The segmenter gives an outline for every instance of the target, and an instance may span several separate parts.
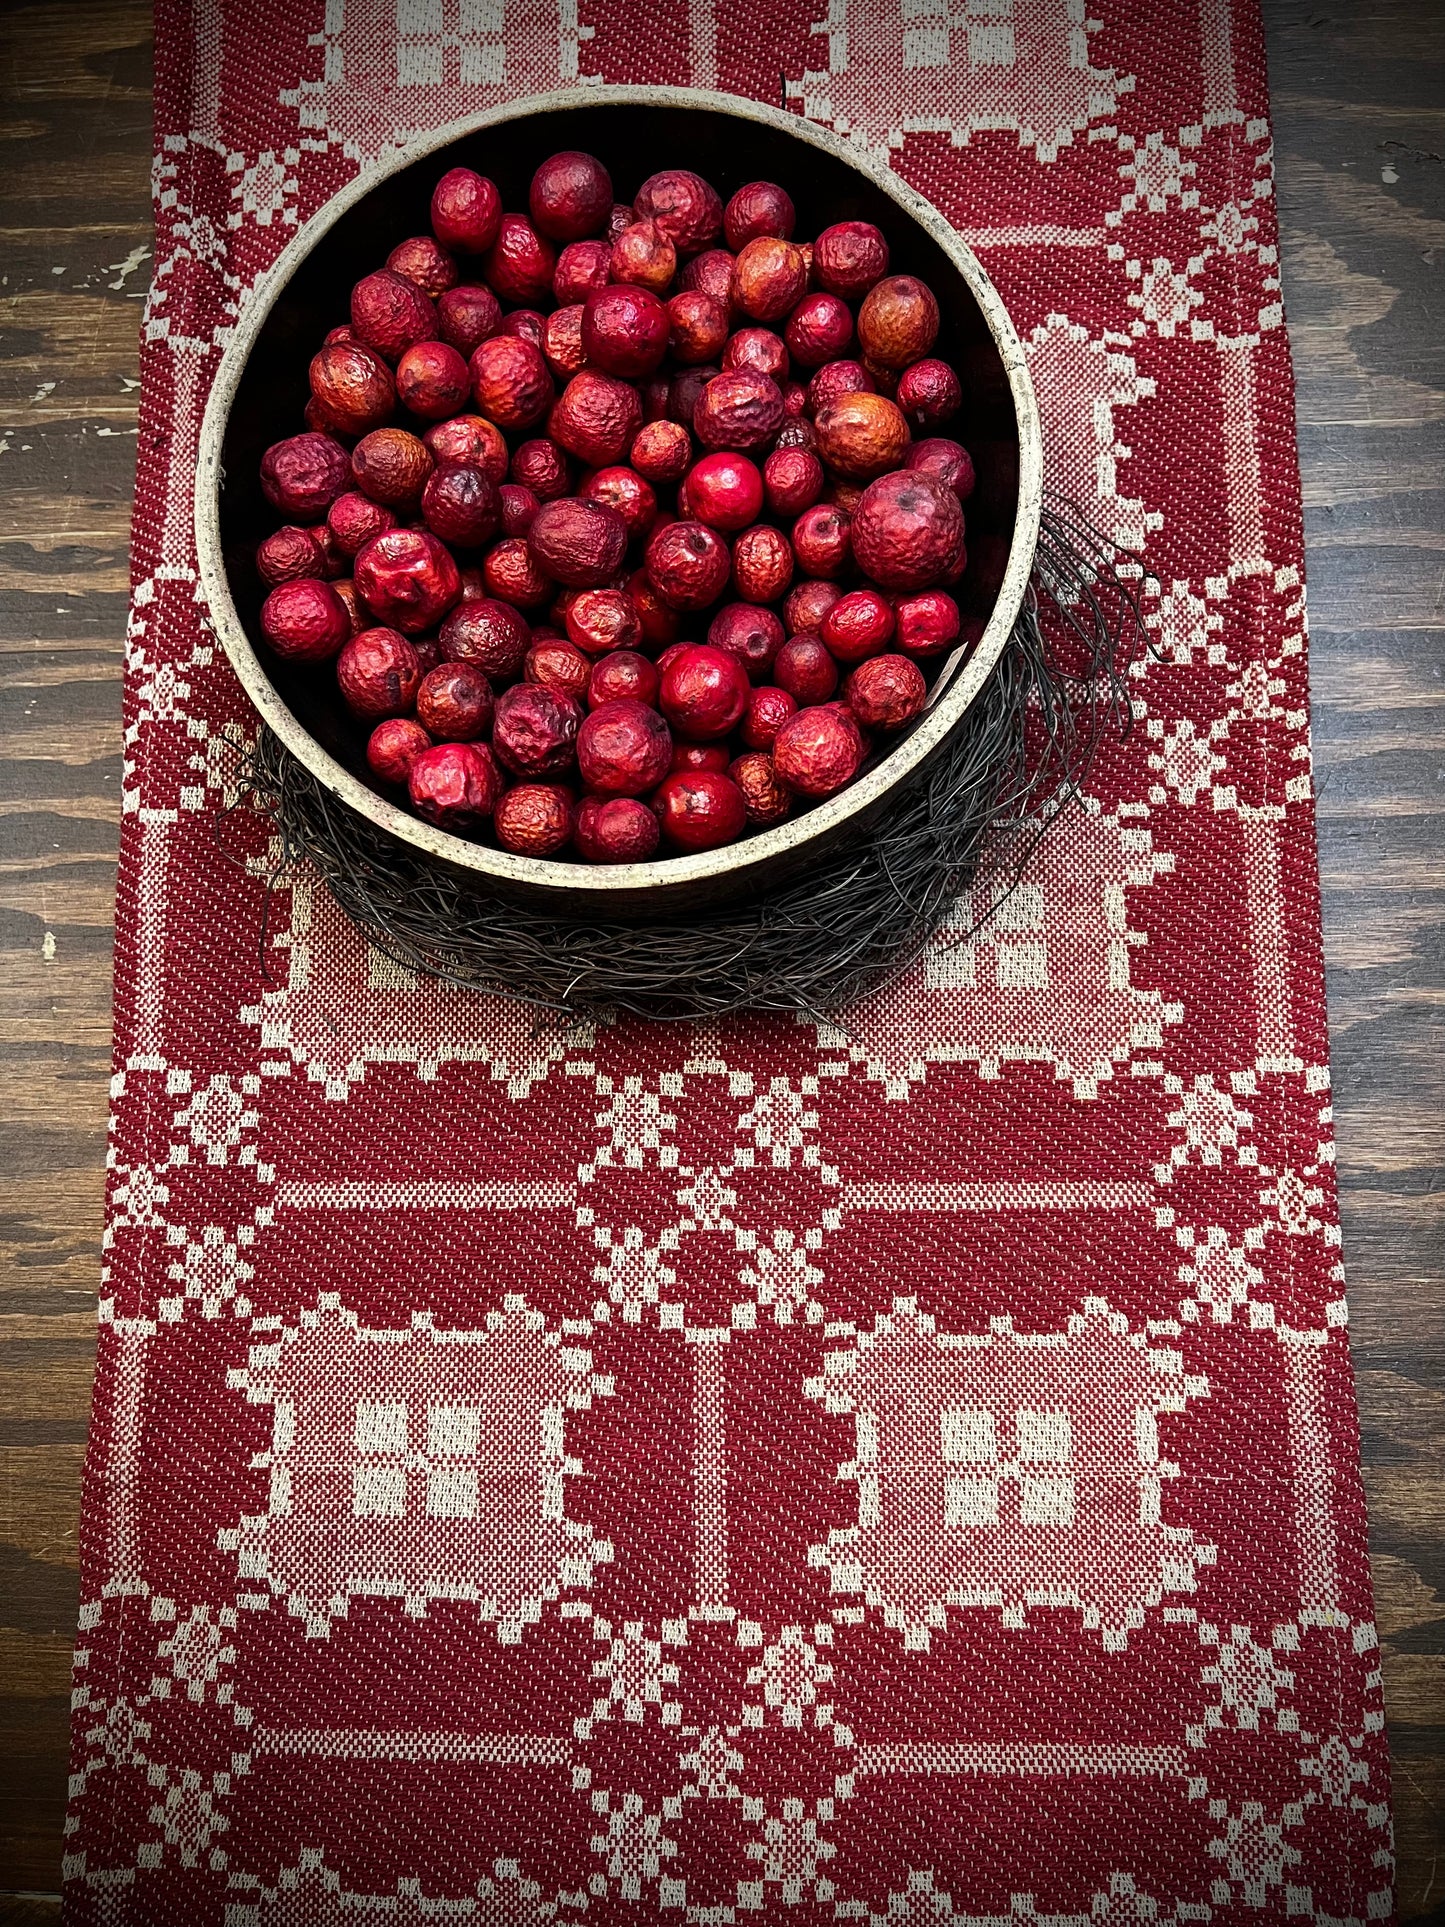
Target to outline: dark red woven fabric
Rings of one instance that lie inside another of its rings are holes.
[[[667,0],[657,5],[481,0],[172,1],[159,7],[156,274],[147,319],[129,666],[112,1183],[87,1489],[67,1885],[71,1921],[185,1924],[774,1920],[967,1924],[1387,1919],[1392,1913],[1387,1778],[1335,1204],[1310,785],[1299,492],[1278,282],[1261,31],[1249,0],[1013,0]],[[218,732],[247,713],[207,627],[190,532],[197,419],[233,317],[298,220],[410,129],[587,77],[694,82],[778,100],[883,151],[973,239],[1029,345],[1055,483],[1157,571],[1147,613],[1161,655],[1132,681],[1138,728],[1098,762],[1089,801],[1046,839],[1026,884],[976,940],[969,901],[914,975],[828,1031],[803,1022],[539,1032],[523,1010],[409,978],[366,948],[304,877],[273,903],[262,972],[263,884],[225,864],[212,837],[229,761]]]

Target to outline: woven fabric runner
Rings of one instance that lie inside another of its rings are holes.
[[[156,275],[146,315],[117,964],[113,1169],[88,1477],[66,1890],[73,1923],[676,1922],[1362,1922],[1392,1915],[1387,1769],[1336,1212],[1310,780],[1301,530],[1289,360],[1280,303],[1262,36],[1252,1],[1054,0],[649,0],[164,1],[157,20]],[[408,975],[369,951],[304,875],[264,908],[262,840],[248,874],[218,852],[213,822],[232,764],[220,732],[248,715],[206,621],[190,532],[197,423],[220,353],[256,275],[333,191],[407,135],[487,105],[595,78],[701,84],[781,102],[887,157],[973,240],[1026,340],[1045,418],[1050,480],[1157,573],[1129,740],[1112,743],[999,917],[974,938],[970,899],[913,975],[830,1029],[803,1022],[539,1029],[524,1010]]]

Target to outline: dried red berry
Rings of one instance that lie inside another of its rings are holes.
[[[585,714],[579,702],[542,684],[522,682],[502,692],[496,699],[492,741],[497,756],[504,766],[518,775],[531,777],[559,775],[571,765],[578,732]]]
[[[803,512],[793,524],[792,544],[799,566],[814,577],[835,578],[847,567],[851,555],[850,516],[837,506],[821,503]]]
[[[845,682],[842,697],[864,728],[890,730],[898,728],[921,713],[927,696],[927,685],[922,672],[914,661],[899,653],[875,655],[854,669]]]
[[[361,279],[352,290],[350,305],[351,324],[357,339],[393,365],[413,342],[438,338],[438,323],[435,305],[415,283],[389,269],[381,269]]]
[[[464,253],[481,254],[491,247],[496,238],[502,214],[501,197],[494,183],[470,168],[455,167],[442,176],[432,194],[430,209],[433,230],[444,247]]]
[[[618,649],[599,658],[592,668],[587,687],[586,698],[589,708],[595,710],[604,704],[624,698],[655,707],[660,678],[656,665],[634,649]]]
[[[498,334],[482,342],[472,355],[469,366],[478,411],[503,430],[514,431],[530,427],[550,409],[555,392],[551,374],[540,348],[516,335]]]
[[[363,614],[353,578],[348,577],[336,581],[330,585],[342,602],[348,619],[348,636],[356,636],[367,626],[367,619]]]
[[[327,519],[334,541],[344,556],[354,557],[367,542],[395,525],[396,518],[392,510],[372,500],[358,491],[351,490],[338,497],[328,509]]]
[[[740,662],[751,680],[757,682],[768,673],[785,640],[785,632],[781,619],[771,610],[744,601],[725,605],[708,625],[707,643],[733,656]]]
[[[780,531],[765,524],[758,524],[745,530],[735,540],[732,557],[732,576],[736,592],[743,600],[754,603],[767,603],[779,599],[788,589],[794,571],[794,555],[787,539]]]
[[[710,247],[722,229],[722,203],[714,188],[698,174],[684,169],[668,169],[650,176],[640,187],[633,203],[636,219],[655,221],[682,255],[691,255]]]
[[[592,711],[581,725],[577,738],[577,760],[583,781],[591,791],[606,795],[642,796],[652,790],[670,771],[673,737],[659,712],[639,700],[624,697],[605,703]]]
[[[645,536],[658,518],[656,496],[651,486],[631,468],[619,465],[600,468],[589,475],[577,492],[581,499],[600,503],[615,510],[622,517],[630,540]]]
[[[781,426],[783,415],[782,395],[772,378],[749,369],[720,374],[706,385],[694,408],[693,427],[704,447],[747,450],[766,444]]]
[[[441,339],[468,358],[485,339],[497,333],[501,324],[501,309],[494,293],[483,285],[463,284],[446,292],[440,297],[437,307],[438,325]]]
[[[549,436],[527,440],[517,448],[512,457],[510,478],[513,482],[529,489],[542,502],[556,499],[569,493],[573,476],[563,450]]]
[[[904,465],[909,470],[929,473],[952,489],[962,502],[969,499],[975,488],[975,469],[968,451],[956,441],[943,437],[931,437],[914,442],[906,451]]]
[[[803,448],[777,449],[766,458],[762,473],[766,505],[770,513],[781,518],[795,517],[818,500],[824,485],[824,470],[816,455]]]
[[[834,794],[854,778],[865,752],[864,740],[851,712],[837,704],[802,708],[782,725],[773,741],[772,762],[779,777],[791,789],[809,797],[819,798]]]
[[[742,793],[748,822],[759,828],[766,828],[783,820],[790,814],[795,800],[791,791],[779,780],[770,753],[753,751],[739,757],[729,765],[728,775]]]
[[[736,725],[746,708],[749,687],[747,672],[740,659],[723,649],[706,644],[686,646],[673,655],[662,672],[658,700],[663,714],[678,733],[692,740],[711,741],[727,736]]]
[[[472,741],[485,736],[491,726],[494,707],[493,689],[487,677],[475,664],[462,661],[445,661],[430,670],[421,680],[415,695],[417,719],[435,740]]]
[[[582,323],[582,340],[589,362],[609,374],[634,379],[647,375],[659,366],[667,350],[670,328],[669,307],[654,293],[644,286],[613,285],[590,294],[585,302]]]
[[[664,420],[647,423],[633,439],[629,453],[629,460],[633,468],[652,484],[666,484],[679,480],[686,471],[692,456],[692,438],[680,423]]]
[[[579,701],[586,696],[593,671],[592,660],[567,640],[549,636],[537,638],[527,652],[524,669],[524,681],[546,687],[561,695]]]
[[[571,840],[576,811],[572,794],[565,786],[553,784],[519,784],[506,791],[496,804],[493,817],[494,828],[499,846],[514,854],[532,857],[553,856]]]
[[[963,553],[964,525],[962,510],[955,492],[927,473],[902,470],[871,481],[852,519],[852,546],[860,569],[887,590],[911,591],[935,585],[944,578]]]
[[[798,635],[789,639],[778,653],[772,669],[775,682],[800,705],[815,705],[826,701],[838,687],[839,673],[837,662],[816,635]]]
[[[822,408],[848,394],[876,392],[876,382],[858,360],[842,359],[827,362],[814,373],[807,386],[807,407],[814,418]]]
[[[897,467],[909,442],[908,425],[895,403],[880,394],[848,393],[818,408],[815,419],[819,455],[830,469],[852,480],[865,480]]]
[[[351,458],[341,444],[330,434],[309,431],[287,438],[268,447],[260,463],[260,483],[267,500],[279,513],[309,525],[325,515],[331,503],[351,486]]]
[[[816,449],[816,435],[811,422],[805,417],[786,416],[783,425],[774,439],[774,451],[788,449],[803,449],[813,453]]]
[[[542,504],[525,538],[536,563],[555,580],[570,587],[601,586],[617,573],[625,556],[628,537],[625,523],[617,511],[597,503],[571,498]]]
[[[446,547],[429,532],[395,528],[373,539],[356,555],[354,580],[361,601],[379,621],[412,636],[433,629],[460,596],[461,583],[457,565]]]
[[[256,566],[262,580],[272,587],[286,581],[323,575],[322,559],[319,545],[308,529],[287,525],[266,537],[258,546],[256,553]]]
[[[844,221],[828,228],[818,235],[813,245],[812,274],[819,287],[850,301],[864,295],[887,273],[889,262],[888,242],[877,227],[865,221]]]
[[[696,853],[731,844],[743,833],[748,819],[742,793],[729,776],[716,770],[678,771],[666,777],[651,799],[664,839],[674,848],[684,853]]]
[[[603,466],[621,460],[641,424],[641,409],[636,390],[627,382],[588,367],[568,382],[548,421],[548,434],[571,453],[590,466]]]
[[[895,624],[894,611],[885,598],[874,589],[864,588],[846,594],[830,608],[821,625],[820,637],[839,662],[853,665],[880,652],[892,636]]]
[[[698,365],[713,362],[724,349],[728,336],[728,315],[725,307],[712,296],[700,291],[685,290],[672,296],[667,305],[670,324],[670,348],[674,359],[681,364]]]
[[[893,275],[875,284],[860,307],[857,322],[858,339],[868,360],[887,369],[898,370],[928,354],[938,333],[940,318],[937,300],[924,282],[911,275]]]
[[[609,172],[595,156],[584,152],[569,150],[551,155],[534,173],[529,192],[529,208],[534,226],[553,241],[573,242],[604,230],[614,200]]]
[[[346,641],[336,661],[337,682],[347,706],[359,718],[367,721],[404,716],[413,707],[421,680],[421,669],[414,646],[396,630],[388,627],[373,627]]]
[[[731,315],[733,311],[732,280],[735,256],[725,249],[710,249],[689,260],[683,268],[680,278],[680,287],[685,290],[708,293]]]
[[[556,252],[522,215],[503,213],[496,237],[486,254],[484,265],[485,278],[502,299],[523,306],[550,298]]]
[[[671,608],[682,610],[703,608],[717,599],[728,579],[731,563],[728,546],[715,531],[696,521],[679,521],[655,531],[646,550],[646,573],[659,598]]]
[[[283,582],[270,592],[260,610],[260,626],[265,639],[276,654],[292,662],[322,662],[334,658],[352,634],[348,608],[334,585],[313,577]]]
[[[806,294],[790,315],[785,331],[785,340],[790,353],[804,368],[815,368],[845,356],[853,340],[854,326],[851,311],[838,296],[825,292]]]
[[[817,634],[828,611],[841,597],[844,592],[835,582],[826,580],[805,580],[796,585],[787,596],[783,608],[783,616],[789,635]]]
[[[387,268],[411,281],[433,300],[458,283],[460,277],[456,260],[430,235],[407,238],[392,249],[385,262]]]
[[[680,614],[659,597],[644,567],[629,577],[627,585],[641,620],[644,646],[655,649],[664,648],[676,642],[681,626]]]
[[[469,597],[461,601],[443,621],[439,634],[440,650],[445,660],[467,662],[479,668],[492,682],[504,682],[518,673],[530,642],[529,626],[514,606],[491,597]]]
[[[556,310],[547,317],[541,346],[545,357],[555,377],[565,382],[587,365],[587,355],[582,336],[583,304],[576,303]]]
[[[791,239],[796,221],[796,212],[791,198],[783,188],[772,182],[756,181],[739,188],[728,202],[724,212],[723,227],[728,246],[736,253],[754,239],[763,238]]]
[[[727,339],[722,358],[722,372],[735,372],[741,369],[749,369],[768,376],[782,387],[787,381],[791,366],[788,350],[783,338],[770,328],[749,327],[738,330]]]
[[[405,407],[430,422],[455,415],[465,405],[472,390],[467,361],[457,349],[442,341],[416,343],[406,350],[396,365],[396,392]]]
[[[801,249],[789,241],[764,236],[748,242],[737,255],[733,277],[733,298],[739,308],[755,320],[765,322],[781,320],[791,312],[807,290],[808,268]]]
[[[756,520],[763,506],[764,494],[762,475],[754,463],[743,456],[728,452],[718,452],[703,457],[688,473],[685,484],[687,512],[695,519],[711,527],[731,532],[743,529]]]
[[[960,635],[960,616],[957,601],[943,590],[932,589],[913,596],[895,598],[896,647],[910,657],[927,658],[940,653],[951,646]]]
[[[539,499],[530,489],[516,484],[504,484],[498,491],[501,513],[501,529],[505,536],[524,536],[540,505]]]
[[[425,820],[442,829],[464,835],[490,815],[503,785],[490,750],[484,745],[472,742],[441,743],[419,754],[411,765],[408,786],[412,806]]]
[[[637,285],[661,296],[668,289],[676,275],[677,253],[672,242],[654,222],[647,220],[628,225],[614,240],[608,265],[613,283]]]
[[[601,656],[612,650],[635,650],[643,640],[641,622],[635,604],[627,591],[613,588],[591,588],[578,591],[568,603],[564,616],[568,639],[590,656]]]
[[[396,786],[406,786],[412,765],[421,753],[432,746],[431,739],[420,725],[411,718],[400,717],[383,720],[373,730],[367,744],[367,761],[372,773],[382,782]]]
[[[434,424],[425,431],[422,440],[438,465],[479,467],[496,486],[506,478],[510,456],[505,439],[493,423],[477,415],[458,415],[451,420]]]
[[[396,390],[391,371],[379,355],[357,342],[325,344],[311,360],[309,375],[310,388],[317,407],[326,424],[340,434],[359,436],[389,420],[395,408]]]
[[[483,557],[483,576],[487,595],[526,609],[540,606],[551,597],[554,586],[551,577],[539,566],[524,537],[508,537],[494,544]]]
[[[768,750],[783,722],[797,710],[798,705],[794,697],[781,687],[771,684],[752,689],[740,730],[743,742],[752,750]]]
[[[915,429],[925,428],[948,420],[957,412],[962,400],[961,382],[950,365],[938,358],[924,358],[906,367],[899,378],[896,400],[899,407]]]
[[[372,431],[358,442],[351,455],[351,468],[356,487],[372,500],[394,508],[410,508],[418,502],[435,465],[432,455],[420,439],[402,428],[389,427]]]
[[[501,517],[497,490],[480,469],[458,466],[437,468],[426,483],[422,497],[422,515],[429,529],[445,541],[461,547],[480,547],[496,532]]]
[[[611,261],[611,244],[601,240],[581,240],[564,247],[559,255],[553,277],[552,292],[559,305],[581,304],[588,294],[607,285],[610,277]]]
[[[589,862],[601,864],[643,862],[655,854],[661,838],[657,816],[648,805],[632,797],[592,798],[584,798],[578,810],[574,835],[579,853]]]
[[[517,308],[506,314],[501,324],[500,333],[517,337],[526,341],[540,351],[543,346],[546,322],[546,316],[539,310],[527,308]]]

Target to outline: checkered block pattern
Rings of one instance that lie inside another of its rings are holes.
[[[128,669],[114,1119],[99,1373],[86,1489],[66,1904],[75,1923],[678,1922],[1364,1922],[1392,1914],[1388,1792],[1335,1207],[1312,830],[1299,508],[1259,25],[1247,0],[967,0],[674,1],[638,12],[608,0],[307,0],[159,7],[156,273],[149,301]],[[979,248],[1028,345],[1055,485],[1150,562],[1153,656],[1131,681],[1135,719],[1004,902],[977,884],[914,970],[837,1023],[541,1027],[521,1008],[410,975],[369,950],[305,873],[264,907],[259,831],[249,883],[217,854],[209,818],[227,796],[226,728],[250,722],[210,632],[190,537],[195,438],[208,383],[248,290],[300,220],[409,133],[504,99],[592,80],[693,82],[782,102],[880,156],[936,201]]]

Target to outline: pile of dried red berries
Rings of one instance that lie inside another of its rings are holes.
[[[350,323],[333,329],[311,362],[307,429],[266,450],[261,487],[286,524],[259,543],[263,638],[293,662],[331,662],[346,705],[370,729],[369,769],[428,822],[519,854],[612,863],[716,848],[849,784],[879,734],[900,729],[925,706],[928,664],[979,632],[948,592],[965,570],[964,513],[974,474],[966,448],[934,431],[960,408],[959,376],[931,353],[940,323],[935,294],[914,275],[890,274],[886,236],[867,221],[846,220],[799,244],[790,196],[772,182],[745,185],[726,203],[697,173],[671,168],[645,180],[631,205],[615,203],[608,171],[591,155],[566,151],[543,162],[530,185],[530,217],[504,212],[496,185],[465,167],[445,174],[431,199],[432,233],[404,241],[351,291]]]

